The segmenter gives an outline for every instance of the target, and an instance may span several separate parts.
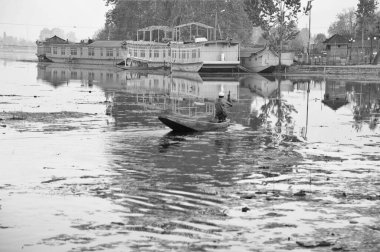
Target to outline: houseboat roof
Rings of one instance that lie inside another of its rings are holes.
[[[67,44],[71,43],[67,40],[61,38],[55,35],[49,38],[46,38],[44,42],[43,40],[42,43],[47,44]]]
[[[348,38],[339,34],[334,34],[334,35],[327,39],[322,43],[326,44],[348,44],[349,42]]]
[[[100,41],[95,41],[88,45],[90,47],[121,47],[123,42],[124,41],[114,40],[98,40]]]
[[[227,40],[210,40],[212,41],[208,41],[198,42],[200,43],[204,43],[206,46],[210,44],[226,44],[235,45],[239,44],[239,42]]]
[[[240,56],[245,58],[250,57],[253,55],[257,55],[267,50],[271,51],[273,54],[277,56],[277,53],[273,50],[269,48],[266,46],[262,47],[255,47],[243,48],[241,49]]]
[[[215,28],[210,26],[197,22],[192,22],[188,23],[176,26],[173,28],[180,28],[189,26],[194,25],[208,29],[213,29]]]

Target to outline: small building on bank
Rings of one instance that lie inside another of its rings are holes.
[[[325,46],[326,52],[327,64],[333,64],[344,65],[348,63],[348,55],[350,44],[349,40],[347,37],[337,34],[335,34],[323,42]]]
[[[260,47],[242,48],[240,53],[241,65],[246,68],[253,72],[272,72],[279,63],[279,56],[277,52],[267,46],[263,46],[265,47]],[[281,62],[282,66],[289,66],[293,64],[293,60],[294,56],[293,53],[282,53]]]
[[[357,39],[351,38],[337,34],[336,34],[331,37],[327,39],[323,42],[325,46],[326,54],[326,64],[331,65],[345,65],[368,64],[380,64],[379,60],[377,55],[379,50],[379,41],[376,37],[368,38],[362,40],[361,38]]]

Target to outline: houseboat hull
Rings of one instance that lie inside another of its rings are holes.
[[[156,69],[160,68],[165,69],[171,69],[172,71],[191,72],[197,72],[202,68],[203,64],[202,62],[182,63],[172,63],[165,61],[150,61],[142,59],[136,58],[128,58],[127,61],[130,69],[137,68],[144,68],[148,70],[151,69]]]
[[[123,64],[124,61],[121,59],[91,59],[75,58],[65,57],[67,58],[57,57],[46,57],[47,60],[43,62],[63,63],[70,64],[77,64],[96,65],[114,65]]]
[[[195,63],[177,64],[172,64],[172,71],[192,72],[198,72],[202,67],[203,63],[201,62],[195,62]]]

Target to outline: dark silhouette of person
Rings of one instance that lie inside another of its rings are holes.
[[[224,93],[225,92],[221,91],[218,96],[219,96],[215,103],[215,117],[218,121],[219,122],[225,122],[227,117],[227,107],[232,107],[232,102],[231,104],[230,99],[226,100],[224,98]],[[230,97],[230,96],[231,95],[227,96]]]

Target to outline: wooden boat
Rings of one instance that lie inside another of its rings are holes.
[[[214,131],[226,129],[230,124],[230,120],[227,119],[227,121],[218,123],[218,122],[213,121],[213,119],[209,117],[200,117],[202,118],[195,117],[188,117],[180,115],[162,115],[158,117],[161,122],[170,128],[174,131],[179,132],[183,132],[206,131]]]

